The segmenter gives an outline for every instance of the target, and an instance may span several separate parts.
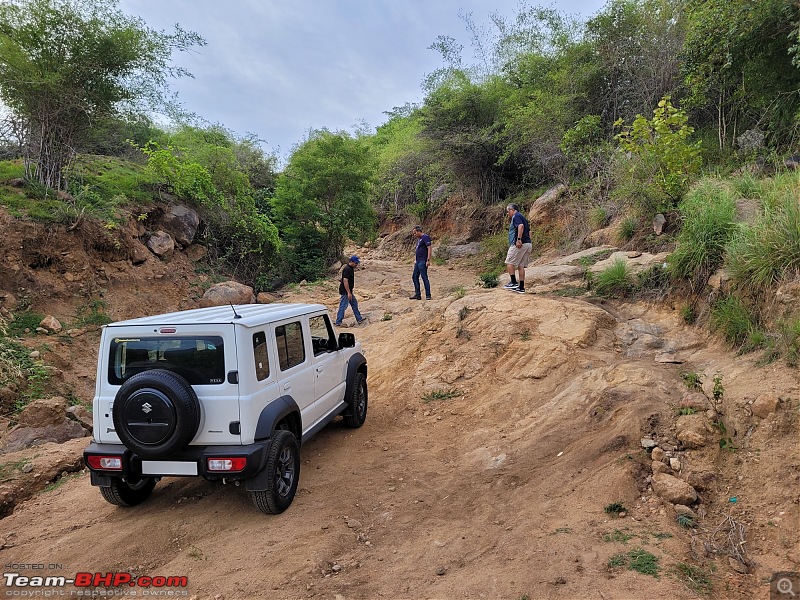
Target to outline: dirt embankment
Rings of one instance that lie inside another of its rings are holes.
[[[363,263],[356,275],[356,292],[368,323],[351,329],[363,343],[369,363],[369,416],[363,428],[350,432],[335,422],[304,447],[299,493],[292,507],[281,516],[266,517],[254,507],[243,489],[190,479],[164,478],[146,504],[125,510],[106,504],[83,472],[58,479],[41,461],[56,451],[49,445],[29,450],[29,470],[10,469],[4,488],[26,478],[57,479],[56,488],[37,493],[2,521],[1,564],[45,564],[44,575],[120,571],[149,576],[188,576],[187,598],[383,598],[693,598],[710,588],[711,598],[766,598],[772,572],[800,570],[800,456],[798,452],[798,373],[780,364],[757,366],[752,358],[735,356],[697,329],[687,327],[669,307],[594,302],[544,292],[523,295],[477,287],[468,258],[432,267],[433,301],[410,301],[410,256],[359,248]],[[31,304],[50,287],[64,291],[37,305],[66,319],[87,298],[101,293],[114,319],[194,303],[201,283],[186,255],[134,267],[124,260],[100,263],[89,252],[65,271],[56,257],[25,284]],[[45,358],[60,354],[59,375],[80,399],[91,399],[98,335],[90,330],[71,341],[49,336]],[[673,504],[654,492],[654,469],[691,485],[699,497],[690,503],[694,527],[680,527]],[[287,291],[281,300],[323,302],[334,310],[339,297],[331,281]],[[645,557],[661,574],[657,578],[628,567],[633,557]],[[701,376],[706,394],[688,395],[683,373]],[[69,241],[53,240],[50,256],[81,254]],[[725,391],[719,404],[706,405],[717,375]],[[731,522],[744,528],[744,543],[730,547]],[[699,420],[691,441],[678,424]],[[25,455],[13,456],[13,466],[26,463]],[[624,507],[623,517],[606,510]],[[23,575],[43,574],[19,567]]]

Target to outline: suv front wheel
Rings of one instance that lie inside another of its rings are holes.
[[[265,470],[268,477],[266,490],[255,490],[251,492],[253,502],[258,509],[267,514],[279,514],[286,510],[292,502],[298,486],[300,467],[300,449],[296,438],[289,430],[276,430],[270,442],[267,452],[267,461]]]
[[[352,389],[350,396],[347,400],[349,407],[343,416],[344,424],[350,428],[358,428],[362,426],[366,420],[368,404],[368,395],[366,377],[364,373],[358,371],[355,375]]]

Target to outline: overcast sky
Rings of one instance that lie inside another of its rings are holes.
[[[464,61],[472,62],[469,33],[459,13],[470,13],[476,24],[489,26],[489,13],[496,12],[511,19],[518,12],[519,0],[267,0],[120,0],[120,8],[125,13],[139,16],[153,29],[171,31],[175,23],[204,37],[208,45],[191,53],[175,54],[172,63],[187,68],[195,77],[175,81],[173,86],[185,108],[211,123],[221,124],[238,135],[254,134],[264,141],[263,147],[286,159],[295,145],[303,141],[311,128],[353,132],[356,125],[364,122],[373,129],[387,120],[384,111],[423,100],[422,78],[443,65],[440,54],[427,48],[441,35],[455,37],[464,47]],[[600,0],[558,0],[554,4],[540,3],[585,18],[595,15],[606,3]]]

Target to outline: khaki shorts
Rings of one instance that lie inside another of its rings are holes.
[[[505,264],[509,264],[518,267],[524,268],[528,266],[531,260],[532,248],[532,243],[523,243],[519,249],[514,245],[509,246],[508,252],[505,260]]]

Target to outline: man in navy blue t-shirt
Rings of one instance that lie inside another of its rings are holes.
[[[528,221],[521,213],[517,204],[512,203],[507,206],[506,210],[510,220],[508,237],[509,247],[505,261],[508,273],[511,281],[503,287],[508,290],[525,294],[525,269],[530,262],[532,251],[532,241],[530,235],[530,226]],[[515,275],[515,269],[520,277],[518,282]]]
[[[415,226],[412,232],[417,239],[415,254],[415,262],[412,279],[414,285],[415,293],[410,299],[417,300],[421,300],[421,293],[419,280],[421,276],[423,282],[426,296],[426,300],[430,300],[431,296],[430,285],[427,273],[432,254],[431,239],[427,234],[423,233],[423,228],[420,226]]]
[[[345,311],[348,305],[352,308],[356,320],[359,325],[365,320],[359,311],[357,299],[353,293],[354,283],[354,270],[360,262],[359,256],[353,255],[348,259],[348,264],[344,266],[341,273],[339,290],[340,296],[340,302],[336,318],[335,325],[341,326]]]

